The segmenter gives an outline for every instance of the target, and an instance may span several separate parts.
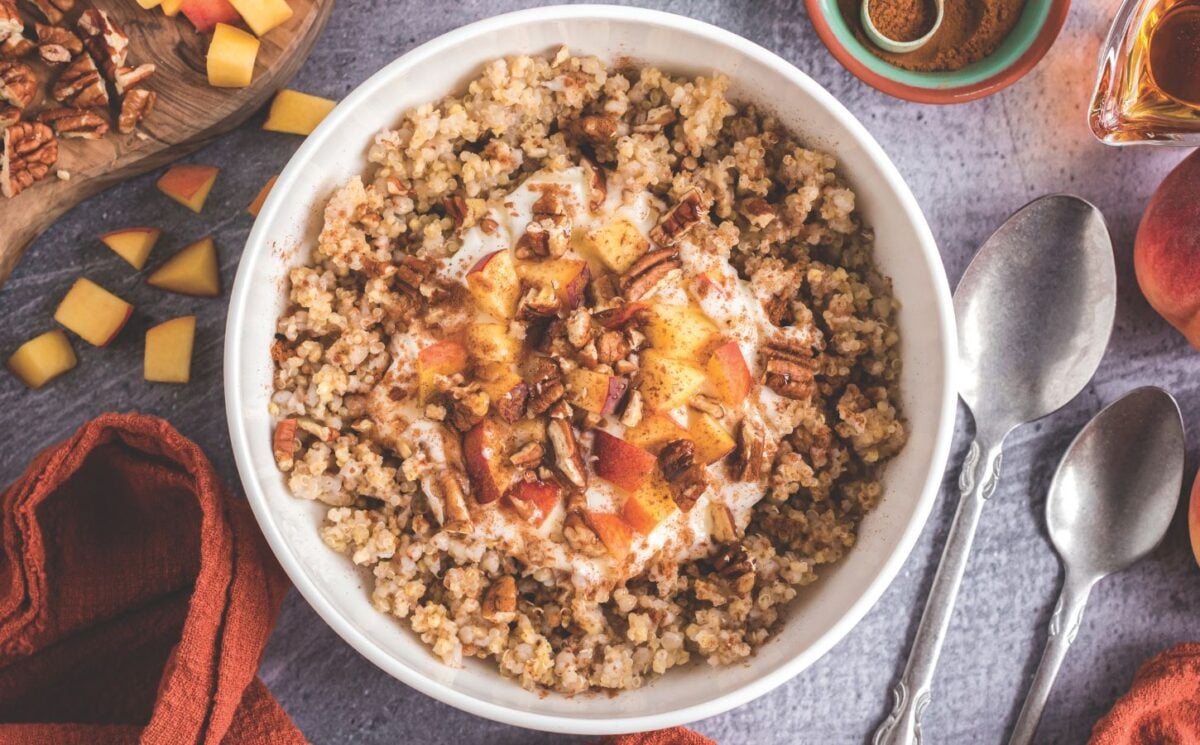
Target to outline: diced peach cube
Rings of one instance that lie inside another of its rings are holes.
[[[58,306],[54,316],[54,320],[95,346],[102,347],[110,343],[118,334],[133,313],[133,306],[86,278],[79,278]]]
[[[752,377],[743,355],[737,342],[730,340],[716,346],[706,366],[709,377],[721,398],[731,406],[739,406],[749,394],[752,386]]]
[[[618,219],[592,231],[583,234],[581,241],[583,249],[595,255],[608,269],[620,273],[627,269],[649,249],[649,242],[633,224],[624,219]]]
[[[628,441],[651,452],[656,452],[671,441],[682,439],[691,441],[692,435],[668,415],[660,412],[656,412],[645,415],[638,424],[626,431],[625,436]]]
[[[464,435],[463,442],[464,462],[477,504],[486,504],[496,501],[507,491],[514,477],[513,469],[504,456],[504,451],[509,435],[508,429],[499,421],[490,417],[486,417]]]
[[[656,474],[644,482],[640,488],[626,499],[622,509],[622,517],[634,531],[643,534],[648,534],[660,523],[679,509],[672,497],[670,488],[662,478]]]
[[[521,479],[504,496],[506,504],[525,519],[532,527],[540,527],[554,510],[561,500],[562,488],[558,483],[535,480],[530,481]]]
[[[619,514],[613,513],[586,511],[584,515],[586,521],[600,539],[613,559],[618,562],[623,561],[628,555],[631,549],[633,535],[631,526]]]
[[[596,459],[595,468],[596,474],[621,488],[631,492],[637,490],[654,472],[658,460],[653,454],[620,438],[601,430],[595,430],[592,452]]]
[[[473,358],[483,362],[500,363],[507,363],[515,360],[521,349],[521,342],[510,333],[507,324],[487,323],[476,323],[467,328],[467,346],[470,354]]]
[[[517,271],[519,276],[528,283],[537,287],[553,289],[556,293],[562,309],[568,310],[576,308],[582,302],[585,290],[591,276],[586,260],[562,258],[544,260],[539,262],[524,262],[519,265]]]
[[[190,370],[193,350],[196,321],[196,316],[185,316],[167,321],[147,330],[145,338],[144,365],[144,377],[147,381],[171,383],[188,383],[190,379]]]
[[[642,354],[642,361],[640,390],[644,398],[645,403],[651,410],[664,411],[674,409],[686,403],[691,396],[702,386],[706,379],[704,371],[686,362],[668,357],[656,349],[649,349]]]
[[[436,389],[436,378],[464,372],[468,364],[467,350],[458,342],[450,340],[442,340],[419,350],[417,360],[420,403],[424,404]]]
[[[284,88],[278,92],[272,102],[268,116],[262,128],[268,131],[305,135],[309,135],[333,109],[336,105],[336,101]]]
[[[195,164],[182,164],[170,168],[157,180],[157,188],[168,196],[197,213],[201,211],[220,170],[211,166]]]
[[[160,6],[164,14],[168,17],[175,17],[180,11],[183,0],[161,0]]]
[[[207,75],[209,84],[214,87],[246,87],[251,84],[260,42],[256,37],[242,30],[224,23],[217,23],[207,55]]]
[[[146,260],[161,234],[161,229],[149,227],[136,227],[110,232],[99,236],[99,240],[136,269],[140,270],[144,267]]]
[[[213,30],[218,23],[232,24],[237,22],[240,16],[228,0],[183,0],[180,9],[199,33],[207,33]]]
[[[26,385],[33,389],[38,389],[53,379],[75,367],[77,360],[67,336],[60,330],[56,329],[40,335],[20,346],[9,358],[8,366],[12,373]]]
[[[233,5],[241,15],[243,19],[256,35],[261,37],[277,26],[285,22],[292,16],[293,12],[286,0],[230,0]]]
[[[728,431],[713,416],[691,408],[689,412],[689,429],[694,443],[696,458],[705,465],[717,462],[735,449],[736,443]]]
[[[508,250],[499,250],[482,258],[471,268],[466,276],[466,284],[480,309],[500,320],[509,320],[515,316],[521,291],[520,283],[512,256]]]
[[[705,359],[704,353],[710,343],[718,333],[718,329],[706,315],[698,308],[690,305],[676,305],[660,304],[653,307],[644,332],[652,348],[672,358],[689,362],[700,362]]]
[[[186,247],[173,256],[147,277],[146,283],[154,287],[176,293],[200,297],[217,297],[220,293],[220,278],[215,244],[211,238],[205,238]]]
[[[607,415],[614,413],[627,387],[627,381],[624,377],[611,375],[577,367],[566,375],[566,397],[569,402],[585,410],[596,414]]]
[[[248,206],[247,211],[252,217],[257,217],[262,207],[276,182],[278,175],[271,177],[262,188],[251,204]]]

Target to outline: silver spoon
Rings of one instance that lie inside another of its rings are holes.
[[[1045,417],[1068,403],[1091,379],[1107,346],[1115,313],[1116,281],[1111,240],[1100,212],[1076,196],[1054,195],[1037,199],[1016,212],[985,243],[967,269],[953,297],[957,321],[959,393],[975,420],[976,436],[965,459],[959,481],[961,497],[903,675],[894,690],[895,707],[876,732],[873,741],[877,745],[921,742],[920,718],[930,699],[933,676],[983,507],[996,486],[1003,440],[1017,426]]]
[[[1091,588],[1105,576],[1126,569],[1152,551],[1162,541],[1175,512],[1182,487],[1185,451],[1184,428],[1176,401],[1160,388],[1144,387],[1127,394],[1098,413],[1073,440],[1060,463],[1051,484],[1046,509],[1048,532],[1064,568],[1063,588],[1050,623],[1046,648],[1013,732],[1009,745],[1024,745],[1032,741],[1056,676],[1078,630]]]

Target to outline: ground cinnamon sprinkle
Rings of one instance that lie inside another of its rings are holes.
[[[888,53],[877,48],[867,40],[861,24],[861,0],[839,0],[839,7],[847,23],[861,42],[879,57],[896,66],[913,71],[948,71],[957,70],[980,60],[992,53],[1012,30],[1022,13],[1026,0],[945,0],[942,25],[927,45],[913,52],[905,54]],[[918,38],[921,34],[909,30],[911,26],[923,32],[931,22],[935,10],[919,0],[873,0],[871,9],[873,22],[880,31],[890,36],[894,29],[899,35],[891,37],[900,41]],[[915,20],[911,23],[890,20],[891,12],[908,7]],[[926,12],[929,16],[922,30],[918,23]]]
[[[886,37],[896,41],[910,41],[918,39],[927,33],[934,23],[936,16],[936,6],[934,0],[872,0],[869,6],[870,18],[876,29]]]

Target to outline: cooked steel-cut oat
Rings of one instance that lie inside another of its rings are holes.
[[[523,686],[566,692],[632,688],[696,657],[716,666],[744,659],[768,638],[798,590],[853,546],[859,522],[881,498],[881,467],[904,446],[907,429],[898,406],[899,340],[890,282],[875,269],[873,238],[831,156],[806,148],[766,111],[728,99],[724,76],[681,78],[653,69],[562,52],[551,58],[515,57],[490,63],[462,94],[418,107],[372,143],[369,172],[332,196],[311,262],[290,272],[289,309],[278,321],[271,412],[278,420],[272,448],[292,494],[328,504],[323,540],[373,573],[372,603],[405,622],[447,665],[484,657]]]

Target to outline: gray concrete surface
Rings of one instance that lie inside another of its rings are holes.
[[[1093,141],[1084,124],[1098,46],[1116,3],[1076,3],[1064,32],[1040,67],[1012,88],[982,101],[946,108],[910,104],[882,95],[850,77],[819,43],[798,0],[666,1],[641,3],[715,23],[775,51],[818,80],[857,115],[891,155],[929,217],[953,285],[981,241],[1015,208],[1044,192],[1071,191],[1103,208],[1115,238],[1120,281],[1117,325],[1111,348],[1093,384],[1062,413],[1012,436],[1000,487],[986,513],[925,722],[929,743],[1001,743],[1016,716],[1022,691],[1036,664],[1060,574],[1041,525],[1044,494],[1054,466],[1075,431],[1102,405],[1139,384],[1160,384],[1178,396],[1188,423],[1200,424],[1199,357],[1143,302],[1131,272],[1131,244],[1140,212],[1154,186],[1184,152],[1171,149],[1109,149]],[[109,191],[74,210],[37,242],[0,295],[0,352],[51,326],[52,310],[75,277],[83,272],[137,304],[136,318],[110,349],[93,349],[79,342],[80,368],[41,392],[29,393],[8,375],[0,375],[0,431],[7,435],[0,459],[0,478],[9,482],[38,449],[69,434],[85,419],[106,410],[139,410],[164,416],[201,443],[231,484],[237,483],[224,420],[220,370],[225,301],[173,297],[148,289],[131,269],[93,239],[104,230],[146,223],[165,228],[158,256],[211,232],[220,246],[223,280],[231,283],[251,221],[242,209],[299,144],[299,138],[259,131],[261,116],[193,157],[224,168],[203,215],[198,217],[157,195],[150,175]],[[954,505],[944,491],[930,522],[896,582],[857,628],[812,668],[767,696],[734,711],[695,723],[697,729],[723,743],[862,743],[888,707],[888,692],[902,662]],[[505,727],[444,706],[394,681],[341,642],[295,592],[290,594],[262,664],[262,676],[309,738],[316,743],[543,743],[569,739]],[[1181,512],[1165,545],[1143,564],[1100,585],[1048,707],[1040,741],[1079,744],[1127,684],[1141,660],[1170,644],[1199,637],[1200,576],[1187,548],[1186,528]],[[441,2],[341,0],[318,47],[295,81],[295,87],[337,99],[384,64],[420,43],[470,21],[536,2],[508,0]],[[193,383],[185,387],[151,386],[141,378],[141,333],[148,324],[192,311],[200,317]],[[960,420],[951,463],[958,464],[966,447],[970,424]]]

